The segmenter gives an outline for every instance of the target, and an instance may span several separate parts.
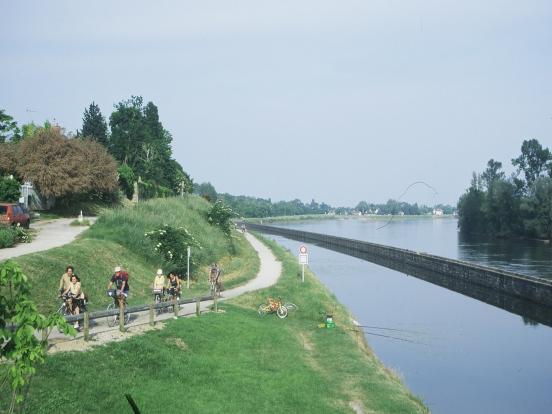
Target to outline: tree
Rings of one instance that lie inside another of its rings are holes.
[[[218,198],[217,193],[214,187],[211,183],[207,182],[208,183],[194,184],[194,193],[199,195],[211,202],[215,202]]]
[[[518,168],[518,173],[523,172],[525,177],[526,185],[526,191],[529,191],[536,179],[546,172],[552,177],[552,154],[548,148],[543,148],[536,138],[530,140],[524,140],[522,144],[520,156],[512,160],[512,164]]]
[[[7,141],[17,141],[21,138],[21,134],[17,124],[10,115],[6,114],[4,110],[0,109],[0,143],[3,143]]]
[[[369,209],[369,206],[367,202],[365,201],[360,201],[354,209],[364,214],[368,213]]]
[[[489,189],[492,185],[493,182],[499,179],[504,179],[505,175],[503,171],[501,171],[502,167],[502,163],[494,160],[495,159],[490,159],[487,164],[487,169],[481,174],[481,178],[486,188]]]
[[[213,225],[217,226],[228,236],[230,236],[231,230],[231,225],[230,219],[235,216],[231,208],[224,204],[221,200],[217,200],[212,206],[207,215],[208,222]]]
[[[468,190],[460,198],[457,205],[458,215],[458,226],[462,232],[468,234],[485,232],[486,226],[486,222],[485,213],[483,209],[483,205],[485,200],[485,193],[481,190],[480,179],[474,171],[471,184]]]
[[[7,142],[3,143],[0,143],[0,175],[17,175],[17,163],[18,155],[17,157],[18,148],[17,144],[13,142]]]
[[[548,177],[541,177],[536,180],[534,185],[532,194],[529,198],[527,203],[529,211],[529,219],[527,225],[529,232],[534,236],[547,238],[548,240],[552,240],[552,178]]]
[[[100,110],[99,106],[92,102],[87,110],[85,109],[83,117],[83,125],[80,134],[83,137],[87,137],[94,140],[107,147],[109,145],[107,124],[105,119]]]
[[[122,163],[128,164],[139,176],[141,172],[138,168],[140,161],[140,153],[145,142],[146,144],[146,133],[144,129],[142,113],[142,105],[143,101],[141,97],[132,96],[131,99],[121,102],[115,106],[115,111],[111,114],[110,119],[111,136],[110,143],[110,151],[116,160]]]
[[[18,200],[20,196],[20,184],[17,180],[10,176],[5,177],[0,177],[0,201],[9,202],[14,202]]]
[[[76,335],[75,329],[69,326],[63,317],[56,313],[46,317],[38,312],[36,305],[30,298],[30,286],[25,276],[16,262],[9,260],[0,264],[0,364],[10,369],[0,371],[0,391],[5,387],[11,388],[11,402],[9,412],[13,412],[15,405],[23,400],[23,390],[35,372],[35,364],[44,362],[46,352],[43,341],[34,334],[38,331],[44,331],[48,335],[55,326],[67,335]]]
[[[97,197],[101,197],[103,193],[111,193],[117,189],[117,176],[115,160],[109,155],[104,147],[96,142],[85,140],[72,140],[62,135],[59,128],[53,127],[49,129],[40,129],[31,137],[21,142],[19,152],[20,158],[26,161],[18,165],[18,171],[25,180],[32,181],[34,186],[42,196],[69,199],[73,197],[85,195]]]

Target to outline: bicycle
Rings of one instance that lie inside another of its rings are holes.
[[[284,319],[288,314],[288,308],[283,304],[281,299],[275,299],[269,298],[267,303],[264,303],[258,306],[258,313],[260,316],[264,316],[269,313],[276,313],[279,319]]]
[[[157,304],[161,303],[165,301],[165,298],[164,289],[153,289],[154,303]],[[166,308],[158,308],[157,307],[156,312],[158,315],[163,312]]]
[[[62,299],[62,303],[60,306],[57,311],[57,313],[63,316],[69,316],[72,314],[69,305],[68,306],[69,296],[67,295],[62,295],[58,297]]]
[[[222,283],[217,279],[210,279],[209,282],[210,286],[210,290],[211,296],[215,297],[216,296],[220,296],[220,293],[222,289]]]
[[[106,292],[107,296],[111,297],[114,300],[108,305],[106,310],[110,311],[111,310],[118,309],[122,305],[125,310],[124,315],[124,325],[128,324],[130,320],[130,313],[126,312],[126,298],[123,294],[119,293],[113,289],[111,289]],[[118,322],[119,318],[119,314],[107,316],[107,323],[109,327],[113,327]]]

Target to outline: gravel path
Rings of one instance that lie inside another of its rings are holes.
[[[90,329],[91,341],[84,341],[82,331],[73,339],[54,332],[49,337],[49,352],[72,351],[83,351],[106,342],[123,340],[133,335],[140,334],[152,329],[161,329],[163,325],[162,321],[175,317],[170,313],[165,313],[156,316],[156,323],[154,327],[149,326],[149,312],[131,313],[131,320],[124,333],[119,332],[118,326],[108,328],[105,317],[92,322]],[[233,298],[248,292],[268,287],[276,283],[281,273],[281,264],[267,247],[251,234],[245,233],[246,238],[259,255],[260,261],[260,270],[256,277],[244,285],[224,291],[221,301]],[[178,315],[184,317],[196,315],[196,304],[182,304]],[[205,311],[212,305],[214,301],[203,301],[200,310]]]
[[[87,226],[70,226],[70,223],[76,219],[57,219],[50,221],[31,223],[31,228],[37,231],[35,237],[31,243],[22,243],[10,248],[6,248],[0,249],[0,261],[15,257],[21,256],[27,254],[47,250],[67,244],[71,242],[81,233],[89,227]],[[89,217],[87,220],[91,220]]]

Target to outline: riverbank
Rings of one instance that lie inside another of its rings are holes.
[[[294,257],[272,242],[267,242],[282,265],[282,275],[277,284],[268,288],[243,295],[219,306],[224,312],[206,314],[198,318],[183,318],[168,322],[164,329],[149,332],[118,343],[112,343],[84,353],[61,353],[48,358],[45,365],[40,367],[28,395],[25,410],[31,412],[54,412],[70,407],[73,412],[120,412],[129,409],[123,394],[129,392],[143,412],[181,412],[184,406],[190,412],[271,412],[275,409],[291,412],[423,413],[428,411],[421,402],[409,393],[399,379],[378,361],[356,328],[349,313],[311,272],[307,271],[305,283],[300,283],[300,269]],[[280,297],[297,305],[299,309],[281,321],[274,314],[260,318],[256,311],[258,305],[269,297]],[[79,390],[78,402],[66,392],[67,366],[79,374],[71,378],[72,387]],[[324,314],[332,312],[337,326],[332,329],[318,328]],[[114,366],[118,366],[116,386],[110,387],[105,384],[113,384]]]
[[[451,215],[444,215],[440,216],[430,215],[343,215],[321,214],[313,214],[309,215],[281,216],[274,217],[256,218],[243,218],[242,221],[263,224],[285,222],[310,221],[323,220],[364,220],[385,221],[396,220],[419,219],[444,219],[457,218],[457,216]]]

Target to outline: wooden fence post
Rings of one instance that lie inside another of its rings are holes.
[[[43,329],[41,332],[42,336],[42,340],[44,349],[48,349],[48,333],[47,329]]]
[[[123,301],[119,301],[119,326],[120,332],[125,332],[124,321],[125,323],[125,308],[124,303],[121,302]]]
[[[150,304],[149,307],[149,322],[150,326],[154,326],[154,304]]]
[[[218,303],[217,294],[215,291],[215,294],[213,298],[214,304],[214,311],[217,312],[218,312]]]
[[[196,298],[196,316],[200,316],[200,298]]]
[[[178,298],[179,299],[175,299],[173,307],[174,312],[174,316],[177,317],[178,317],[180,305],[180,299]]]
[[[84,340],[86,341],[90,340],[89,327],[89,313],[88,311],[84,313],[84,326],[83,330],[84,336]]]

